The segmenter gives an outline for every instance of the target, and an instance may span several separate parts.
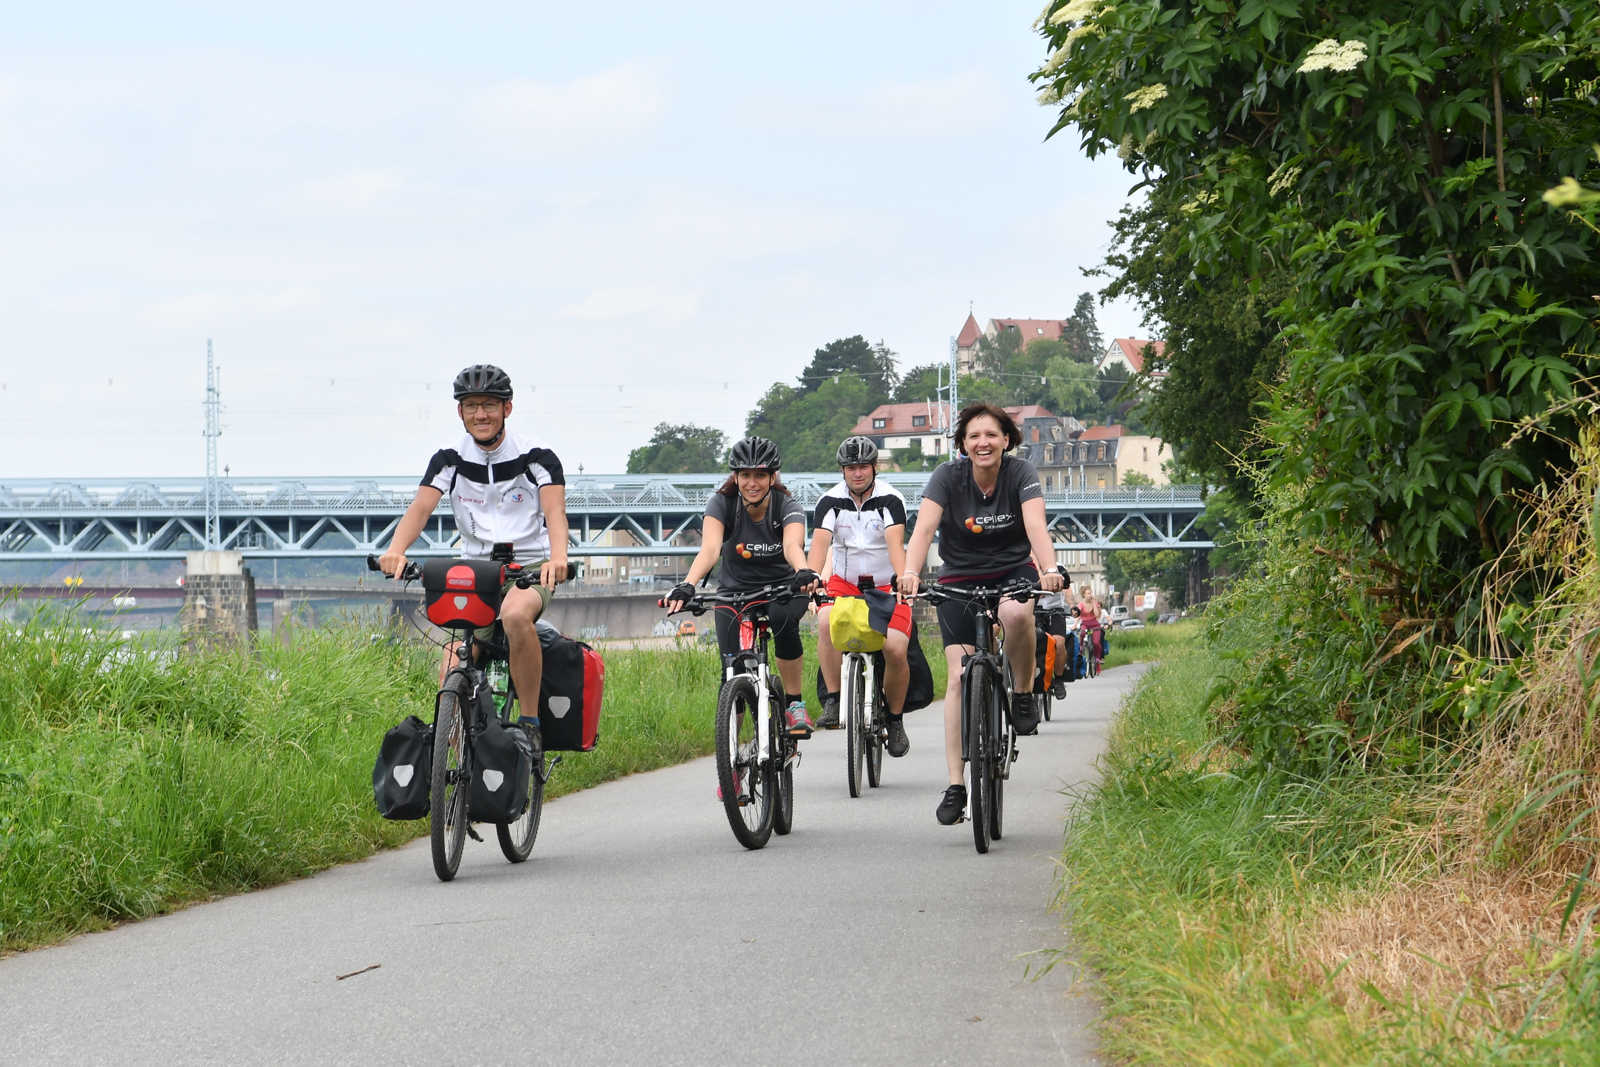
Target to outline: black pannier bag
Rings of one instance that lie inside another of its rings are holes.
[[[425,596],[425,616],[437,627],[452,629],[480,628],[493,625],[498,616],[505,566],[495,561],[456,559],[428,559],[423,564],[423,585]]]
[[[474,822],[509,823],[520,817],[528,804],[533,750],[524,730],[517,726],[507,727],[492,716],[472,740],[472,777],[469,793],[469,819]]]
[[[600,656],[589,645],[567,638],[552,626],[541,622],[538,627],[543,654],[542,677],[537,703],[544,751],[590,752],[597,742],[604,683],[604,666]]]
[[[413,820],[429,815],[433,728],[413,714],[386,732],[374,767],[373,780],[375,801],[379,812],[384,818],[396,820]]]
[[[909,671],[908,687],[903,708],[905,712],[919,710],[928,706],[935,698],[933,678],[929,664],[921,646],[917,626],[913,623],[909,639],[907,660]]]

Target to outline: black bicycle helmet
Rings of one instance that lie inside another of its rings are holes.
[[[781,468],[780,452],[777,445],[771,440],[756,435],[739,440],[730,451],[728,465],[731,470],[762,470],[776,472]]]
[[[470,395],[484,395],[510,400],[513,396],[511,380],[505,371],[495,366],[486,364],[477,364],[462,370],[454,379],[454,398],[459,401]]]
[[[878,448],[870,438],[859,435],[848,437],[837,449],[836,459],[839,466],[866,464],[877,462]]]

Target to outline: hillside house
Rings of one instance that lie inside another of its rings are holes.
[[[1096,370],[1119,369],[1123,377],[1131,377],[1145,371],[1145,348],[1149,348],[1156,357],[1164,352],[1164,342],[1133,338],[1114,338],[1096,364]],[[1157,371],[1151,376],[1158,380],[1166,376],[1165,371]]]

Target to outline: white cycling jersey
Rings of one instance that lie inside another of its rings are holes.
[[[888,483],[875,480],[868,496],[858,508],[847,484],[842,481],[819,498],[814,515],[814,528],[829,530],[833,539],[834,574],[856,585],[860,576],[870,576],[878,586],[890,584],[896,578],[889,559],[885,530],[894,525],[904,526],[907,520],[905,500],[902,494]]]
[[[499,446],[486,453],[470,435],[464,435],[453,447],[440,450],[432,457],[421,485],[435,487],[449,499],[460,535],[462,555],[467,558],[489,558],[494,542],[512,542],[516,562],[529,563],[550,558],[550,539],[538,491],[546,485],[565,485],[561,462],[547,445],[507,430]]]

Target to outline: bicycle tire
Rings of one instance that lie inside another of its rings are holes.
[[[514,864],[524,862],[528,859],[534,846],[541,820],[546,762],[541,752],[537,766],[531,768],[528,804],[521,818],[513,822],[496,824],[497,839],[503,854],[508,861]],[[514,710],[506,709],[504,717],[514,722]],[[511,729],[520,728],[512,725]]]
[[[869,787],[876,788],[880,787],[885,741],[885,726],[884,719],[885,713],[881,688],[874,696],[873,712],[868,721],[866,760],[867,778]]]
[[[797,760],[798,744],[786,731],[786,718],[781,709],[785,707],[781,685],[774,681],[769,691],[769,701],[772,712],[771,736],[774,740],[774,779],[775,783],[773,829],[777,835],[787,835],[793,829],[794,800],[793,767]]]
[[[996,702],[995,713],[990,719],[993,754],[990,759],[991,775],[987,809],[989,826],[989,837],[993,842],[1003,838],[1003,811],[1005,783],[1009,775],[1008,761],[1011,753],[1012,737],[1005,724],[1004,714],[1000,711]]]
[[[458,871],[469,821],[467,811],[471,765],[459,686],[462,678],[458,675],[439,692],[435,723],[430,804],[430,825],[433,866],[440,881],[451,881]]]
[[[847,742],[847,779],[850,798],[859,798],[863,792],[867,722],[866,717],[865,678],[864,664],[859,656],[850,655],[844,696]]]
[[[991,703],[995,698],[994,672],[990,664],[975,657],[969,663],[962,680],[963,726],[966,733],[969,776],[969,814],[973,829],[975,848],[979,854],[987,853],[990,847],[989,820],[990,789],[993,775],[988,743]]]
[[[716,760],[720,795],[732,832],[741,845],[752,850],[764,847],[771,836],[774,818],[774,788],[778,776],[773,773],[774,759],[759,765],[748,759],[741,760],[739,752],[741,744],[754,741],[759,704],[755,680],[747,675],[737,675],[724,683],[719,693],[716,721]],[[774,751],[779,751],[779,738],[773,738]],[[748,794],[742,790],[745,783],[749,786]]]

